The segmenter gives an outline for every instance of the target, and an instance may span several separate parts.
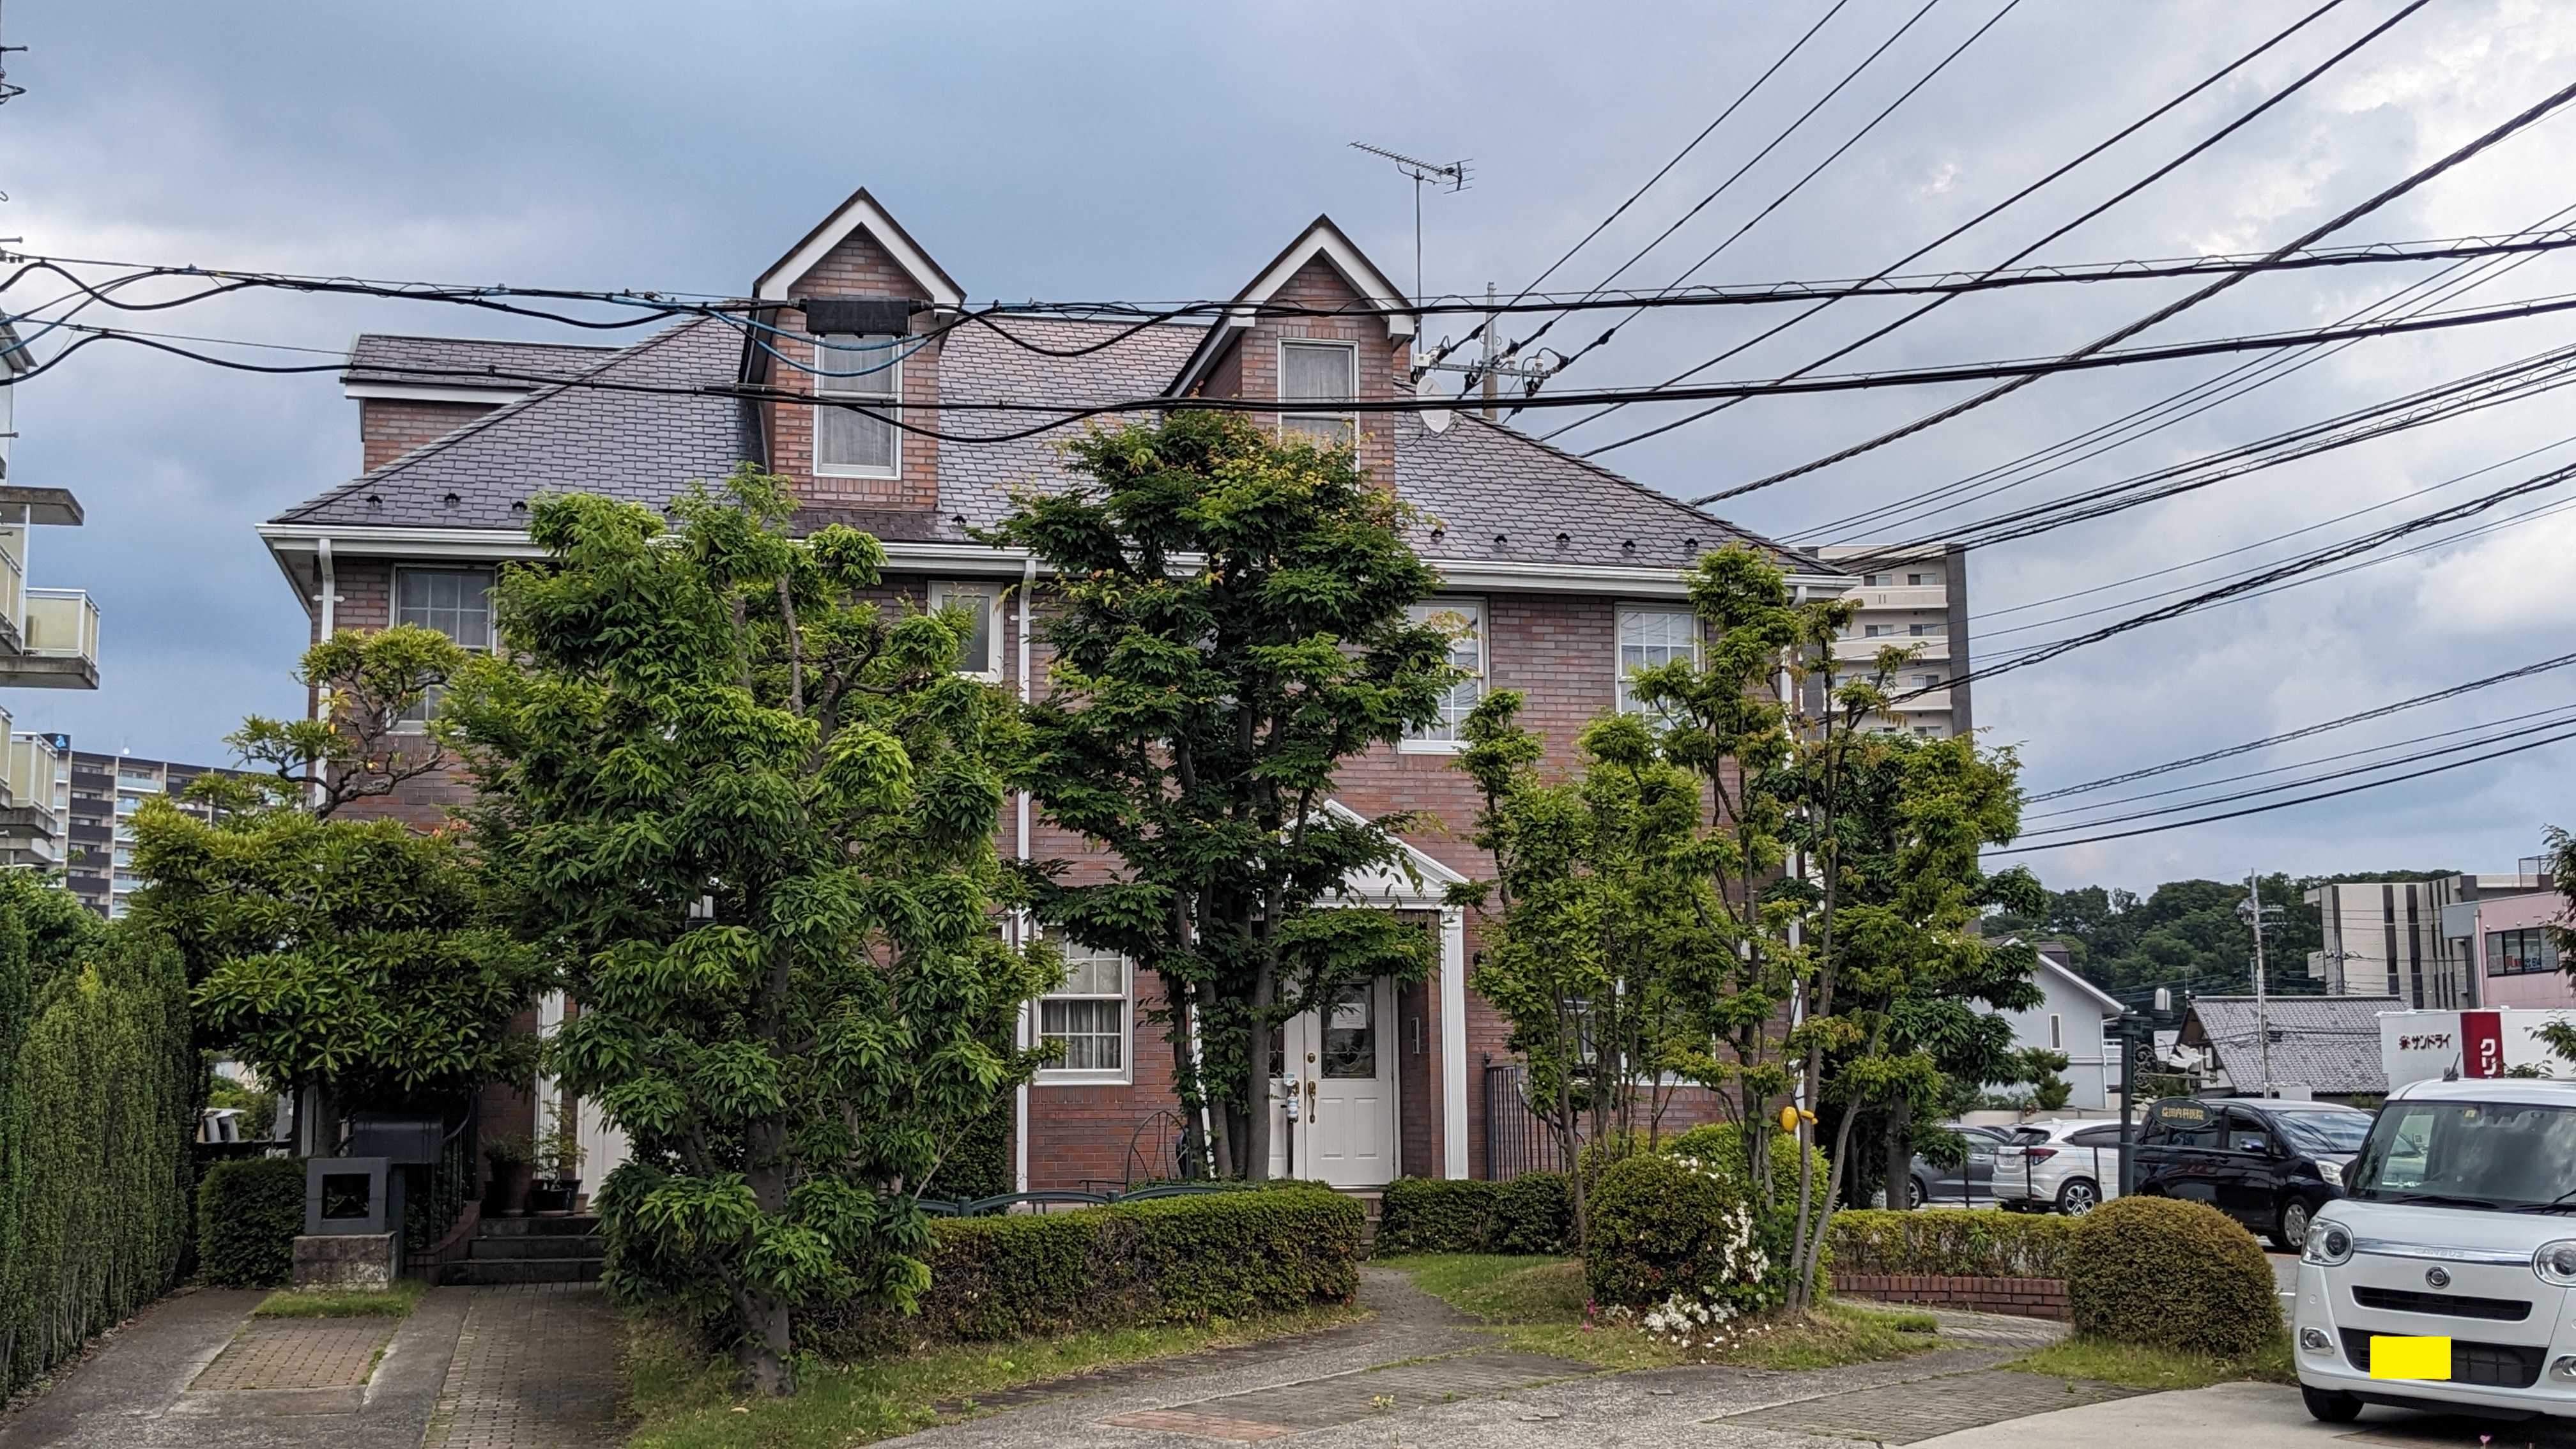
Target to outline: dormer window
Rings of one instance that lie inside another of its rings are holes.
[[[1349,402],[1357,397],[1357,348],[1349,343],[1284,339],[1279,345],[1279,397],[1282,402]],[[1281,415],[1282,437],[1301,434],[1325,446],[1348,446],[1356,440],[1357,419],[1355,414],[1297,413]]]
[[[816,340],[815,391],[821,397],[884,404],[870,413],[822,403],[815,406],[814,469],[819,475],[891,478],[898,476],[899,442],[893,418],[899,415],[901,338],[891,335],[848,335]]]

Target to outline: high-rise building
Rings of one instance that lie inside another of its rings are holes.
[[[2462,874],[2417,881],[2331,883],[2308,890],[2304,898],[2321,910],[2322,949],[2308,954],[2307,973],[2331,995],[2393,995],[2417,1009],[2463,1009],[2497,1004],[2490,996],[2515,997],[2512,991],[2492,989],[2488,978],[2524,974],[2528,968],[2502,951],[2481,952],[2481,919],[2489,906],[2536,899],[2542,908],[2532,920],[2555,920],[2556,882],[2537,859],[2525,861],[2516,873]]]
[[[65,745],[69,845],[68,880],[71,891],[94,910],[112,919],[123,915],[128,894],[142,883],[133,873],[133,817],[147,798],[165,794],[182,810],[203,819],[212,819],[212,808],[183,798],[188,783],[200,775],[215,772],[209,767],[68,750],[68,739],[57,736]]]
[[[1861,607],[1835,652],[1838,672],[1871,661],[1887,646],[1912,649],[1911,660],[1889,680],[1893,716],[1872,722],[1878,728],[1902,730],[1927,739],[1973,731],[1969,684],[1962,678],[1970,668],[1965,553],[1958,545],[1933,543],[1906,548],[1867,544],[1829,545],[1812,550],[1817,557],[1859,574],[1859,582],[1845,594]]]

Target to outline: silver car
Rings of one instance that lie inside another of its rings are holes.
[[[2008,1210],[2059,1212],[2079,1217],[2118,1193],[2120,1171],[2120,1124],[2096,1119],[2031,1122],[2014,1129],[2013,1139],[1996,1150],[1994,1192],[1999,1204]]]

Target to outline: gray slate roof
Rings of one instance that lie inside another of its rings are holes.
[[[2319,1094],[2340,1095],[2387,1092],[2387,1081],[2381,1056],[2380,1013],[2407,1009],[2396,996],[2293,996],[2269,998],[2268,1016],[2275,1038],[2271,1046],[2272,1082],[2306,1085]],[[2260,1021],[2254,997],[2195,997],[2179,1042],[2184,1045],[2209,1045],[2236,1091],[2259,1091],[2264,1078]]]
[[[525,379],[559,379],[573,377],[617,353],[619,347],[428,337],[388,334],[361,334],[354,343],[342,382],[464,387],[487,386],[529,391],[542,384]]]
[[[618,390],[621,384],[680,389],[731,385],[741,358],[740,334],[717,320],[687,322],[620,351],[401,337],[361,338],[351,375],[395,377],[400,366],[550,370],[588,385],[545,387],[277,518],[280,523],[483,529],[523,527],[525,499],[540,491],[588,490],[662,507],[692,479],[714,479],[762,450],[752,406],[722,397]],[[1428,559],[1466,564],[1494,562],[1680,568],[1699,552],[1737,538],[1760,545],[1797,570],[1838,574],[1836,567],[1734,528],[1655,491],[1473,414],[1459,414],[1438,434],[1410,414],[1396,417],[1397,490],[1428,516],[1413,541]],[[1204,328],[1162,324],[1119,337],[1124,325],[1029,317],[1006,323],[1014,335],[1059,351],[1096,346],[1078,357],[1043,356],[979,326],[951,332],[939,352],[940,396],[949,401],[1107,401],[1160,395],[1200,342]],[[1088,424],[1073,424],[1028,438],[989,444],[941,443],[941,503],[935,513],[812,509],[813,521],[844,521],[895,540],[970,542],[968,529],[998,522],[1016,488],[1061,486],[1060,446]],[[958,432],[1009,431],[1012,414],[948,413],[942,423]]]

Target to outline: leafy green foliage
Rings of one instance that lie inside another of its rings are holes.
[[[1489,1239],[1489,1251],[1519,1255],[1552,1255],[1567,1252],[1573,1240],[1572,1189],[1568,1174],[1552,1171],[1534,1171],[1505,1182],[1497,1195]]]
[[[1754,1208],[1734,1185],[1695,1160],[1657,1153],[1630,1157],[1611,1166],[1603,1175],[1593,1198],[1591,1230],[1585,1253],[1586,1277],[1597,1301],[1643,1309],[1679,1294],[1690,1300],[1726,1303],[1738,1309],[1758,1309],[1778,1303],[1783,1286],[1763,1245]]]
[[[2074,1329],[2081,1336],[2203,1353],[2225,1358],[2247,1357],[2275,1343],[2285,1335],[2271,1265],[2249,1231],[2209,1205],[2172,1198],[2130,1197],[2107,1202],[2077,1223],[2066,1255],[2069,1302]]]
[[[1324,908],[1352,873],[1401,865],[1395,820],[1362,821],[1327,812],[1342,763],[1431,719],[1451,678],[1446,634],[1407,615],[1439,582],[1404,540],[1405,507],[1360,472],[1352,453],[1272,440],[1238,417],[1184,410],[1160,424],[1099,431],[1068,448],[1068,466],[1084,481],[1060,493],[1023,495],[994,538],[1026,548],[1056,573],[1059,588],[1044,629],[1054,657],[1048,692],[1028,714],[1032,747],[1021,777],[1052,821],[1115,854],[1105,880],[1042,873],[1033,896],[1040,915],[1090,946],[1121,951],[1162,980],[1184,1118],[1216,1105],[1218,1171],[1255,1179],[1267,1175],[1272,1027],[1371,977],[1423,978],[1435,960],[1430,934],[1388,912]]]
[[[1833,1260],[1842,1271],[1866,1274],[2065,1278],[2074,1231],[2081,1220],[2061,1216],[1944,1209],[1905,1210],[1847,1209],[1834,1215],[1831,1233]]]
[[[537,498],[529,531],[550,562],[507,572],[497,592],[506,653],[472,661],[448,683],[442,720],[481,790],[467,818],[506,919],[557,966],[582,1008],[551,1041],[549,1064],[568,1089],[598,1104],[629,1135],[635,1157],[597,1187],[614,1292],[723,1319],[755,1387],[784,1393],[796,1311],[856,1299],[901,1309],[929,1288],[928,1230],[917,1205],[976,1122],[1036,1065],[1009,1045],[1017,1010],[1056,979],[1054,963],[1005,947],[994,927],[1010,898],[991,835],[1022,737],[1004,692],[954,672],[965,614],[925,614],[882,601],[884,553],[873,538],[840,525],[793,538],[783,481],[744,467],[715,489],[696,485],[663,515],[582,493]]]
[[[189,1142],[201,1068],[190,1042],[186,982],[176,950],[131,924],[103,925],[64,890],[25,872],[0,873],[0,1396],[13,1392],[167,1289],[180,1267],[189,1230]]]
[[[137,867],[151,882],[134,896],[133,919],[177,942],[196,982],[200,1033],[271,1083],[321,1086],[343,1110],[447,1106],[486,1082],[521,1076],[533,1066],[530,1038],[511,1036],[506,1027],[552,979],[539,955],[492,921],[480,877],[459,833],[421,834],[394,820],[320,819],[291,802],[229,812],[208,823],[154,798],[137,814]]]
[[[1381,1255],[1416,1253],[1482,1253],[1503,1184],[1483,1179],[1438,1179],[1402,1177],[1385,1184],[1381,1200],[1381,1217],[1372,1251]]]
[[[2008,909],[1987,919],[1988,936],[2052,937],[2069,942],[2075,969],[2095,984],[2111,990],[2139,991],[2167,985],[2177,993],[2240,994],[2249,990],[2250,935],[2236,908],[2246,894],[2245,883],[2189,879],[2163,883],[2143,897],[2127,890],[2089,886],[2049,892],[2023,910]],[[2314,994],[2325,985],[2305,975],[2305,957],[2323,946],[2320,907],[2305,900],[2305,892],[2325,884],[2434,879],[2449,871],[2391,871],[2298,876],[2277,873],[2259,877],[2264,903],[2284,909],[2279,928],[2266,936],[2273,994]]]
[[[265,772],[265,780],[233,780],[209,775],[205,788],[238,809],[264,796],[268,803],[303,801],[317,818],[328,818],[353,801],[389,796],[403,784],[441,769],[449,760],[435,737],[406,723],[469,655],[435,628],[399,624],[377,632],[343,631],[307,650],[295,677],[324,707],[312,718],[284,721],[254,715],[226,739],[246,765]]]
[[[1278,1190],[1211,1192],[1066,1212],[943,1220],[932,1225],[928,1256],[932,1279],[914,1317],[898,1319],[882,1308],[853,1307],[818,1314],[812,1341],[829,1357],[854,1358],[891,1340],[992,1340],[1086,1328],[1231,1318],[1347,1301],[1355,1295],[1363,1214],[1356,1200],[1317,1185],[1283,1184]]]
[[[287,1283],[292,1269],[292,1244],[304,1229],[307,1170],[303,1159],[258,1157],[216,1162],[206,1170],[197,1188],[198,1273],[210,1285],[234,1287],[272,1287]]]

